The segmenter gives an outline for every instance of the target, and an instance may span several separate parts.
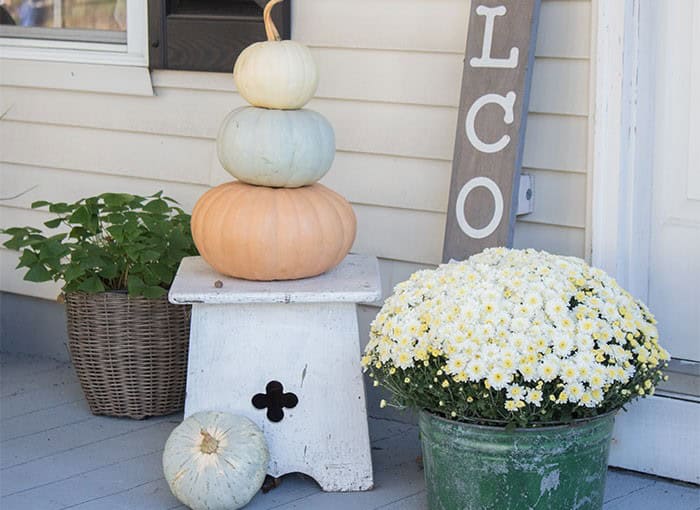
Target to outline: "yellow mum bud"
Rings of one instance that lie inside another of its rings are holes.
[[[474,400],[473,397],[469,396],[467,399],[468,404],[469,403],[473,403]]]
[[[450,385],[449,381],[448,380],[444,380],[442,383],[442,387],[444,388],[448,388]]]
[[[388,405],[387,404],[386,400],[382,399],[380,402],[380,408],[384,408]]]
[[[373,386],[375,387],[379,386],[379,381],[375,380],[373,382]]]
[[[412,380],[408,377],[407,376],[404,380],[405,385],[406,384],[409,384],[411,381]]]
[[[391,367],[389,371],[390,374],[393,375],[396,373],[396,368],[392,367]]]
[[[383,365],[382,365],[381,361],[377,361],[375,364],[375,368],[377,369],[381,369]]]

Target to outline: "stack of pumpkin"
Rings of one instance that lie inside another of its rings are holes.
[[[262,281],[298,279],[319,275],[338,265],[346,256],[355,239],[356,219],[350,204],[341,196],[317,182],[329,171],[335,156],[335,138],[332,126],[321,114],[303,108],[316,92],[319,76],[316,64],[308,48],[294,41],[282,41],[270,15],[271,7],[284,0],[271,0],[263,11],[268,41],[251,45],[239,56],[234,69],[234,80],[241,96],[252,105],[235,110],[226,117],[218,135],[217,146],[219,159],[224,168],[238,180],[214,188],[201,197],[193,212],[192,221],[193,238],[202,257],[218,272],[233,277]]]
[[[253,106],[236,109],[225,118],[217,139],[218,156],[224,168],[239,180],[221,185],[205,193],[195,206],[191,222],[193,238],[202,257],[218,272],[232,277],[264,281],[297,279],[316,276],[333,268],[345,258],[355,238],[356,219],[350,204],[340,195],[317,183],[329,170],[335,156],[335,137],[330,123],[320,114],[303,108],[315,94],[318,83],[318,69],[308,48],[294,41],[282,41],[270,15],[272,7],[284,0],[270,0],[263,12],[268,41],[251,45],[239,56],[234,69],[234,80],[240,94]],[[193,510],[231,510],[244,507],[261,488],[270,458],[265,438],[259,428],[247,418],[218,412],[191,415],[175,429],[166,443],[163,459],[165,477],[174,495]]]

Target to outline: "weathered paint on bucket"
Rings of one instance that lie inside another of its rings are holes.
[[[598,510],[602,509],[609,450],[615,414],[609,414],[590,420],[576,422],[571,425],[507,431],[502,428],[474,425],[450,421],[422,411],[419,421],[430,510]]]

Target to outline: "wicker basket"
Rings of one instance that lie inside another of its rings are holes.
[[[93,414],[141,419],[151,416],[167,415],[181,410],[184,404],[191,307],[170,305],[165,297],[160,299],[131,298],[120,291],[96,294],[70,293],[66,295],[67,323],[70,355],[88,403]]]

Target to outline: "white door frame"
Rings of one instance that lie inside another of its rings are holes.
[[[591,233],[591,259],[593,264],[614,275],[621,285],[644,302],[648,299],[649,242],[650,238],[653,136],[653,77],[654,59],[653,38],[649,36],[654,29],[652,0],[594,0],[593,53],[593,89],[594,115],[592,136],[591,209],[590,227]]]
[[[590,136],[591,170],[589,180],[589,195],[591,199],[589,226],[592,263],[613,275],[624,288],[643,301],[649,301],[649,285],[654,125],[654,88],[655,54],[654,41],[656,0],[593,0],[592,47],[592,88],[591,110],[594,116]],[[639,401],[630,406],[629,412],[618,415],[611,452],[611,465],[700,484],[700,442],[696,429],[700,419],[700,402],[674,397],[659,392],[656,396]],[[644,448],[639,447],[639,437],[644,437]]]

